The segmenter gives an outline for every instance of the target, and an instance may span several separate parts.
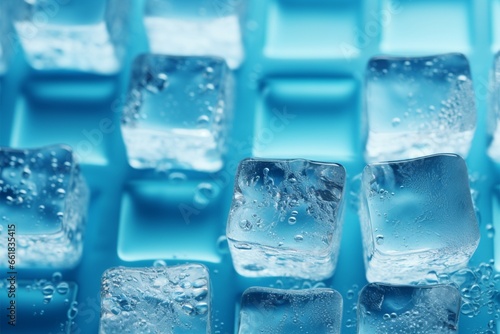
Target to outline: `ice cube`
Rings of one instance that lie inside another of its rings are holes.
[[[135,168],[174,169],[194,170],[214,173],[222,168],[226,136],[229,120],[231,91],[231,75],[223,59],[208,57],[182,57],[145,54],[138,57],[134,62],[127,103],[124,107],[121,127],[130,165]]]
[[[83,234],[88,202],[88,190],[70,147],[60,145],[27,150],[7,148],[0,148],[0,267],[10,266],[8,254],[15,252],[15,267],[47,267],[70,268],[77,264],[82,255]],[[14,251],[12,248],[11,236],[17,243]]]
[[[323,280],[333,275],[337,262],[342,226],[342,212],[344,200],[345,170],[340,164],[310,161],[301,159],[282,160],[246,159],[240,163],[235,182],[234,195],[227,226],[227,236],[235,269],[239,274],[250,277],[265,276],[289,276],[308,279]]]
[[[15,281],[7,279],[0,280],[0,303],[2,306],[2,320],[0,323],[0,330],[2,334],[29,333],[64,333],[66,334],[79,332],[77,325],[73,322],[78,312],[76,299],[77,293],[77,285],[72,282],[47,280],[43,279],[31,280],[19,280],[13,289],[11,284]],[[12,305],[10,301],[14,301],[14,308],[7,309]],[[15,319],[15,326],[8,323]],[[15,297],[8,293],[15,291]]]
[[[173,334],[196,333],[210,333],[210,303],[211,299],[209,275],[207,270],[204,266],[196,264],[186,264],[172,267],[163,266],[140,268],[130,268],[120,267],[108,269],[104,274],[102,279],[101,300],[101,317],[100,334],[123,333],[169,333]]]
[[[479,243],[480,235],[470,191],[466,163],[460,156],[452,154],[440,154],[416,159],[371,164],[365,167],[362,177],[360,218],[362,229],[366,275],[369,282],[382,282],[400,284],[407,284],[426,279],[427,274],[432,271],[439,273],[449,273],[466,265]]]
[[[491,142],[488,149],[488,154],[491,158],[497,162],[500,162],[500,101],[500,52],[495,55],[494,64],[491,75],[491,97],[488,116],[489,118],[487,123],[488,127],[488,133],[491,138]]]
[[[225,59],[230,68],[238,68],[244,57],[240,24],[240,18],[242,14],[244,1],[224,0],[207,1],[203,0],[192,0],[188,1],[178,0],[146,0],[145,4],[144,21],[151,53],[191,56],[219,56]]]
[[[9,33],[8,18],[7,1],[3,0],[0,3],[0,75],[2,75],[6,70],[7,55],[10,42],[9,39],[11,36]]]
[[[260,333],[267,334],[284,333],[288,334],[311,333],[319,333],[340,334],[342,319],[342,297],[336,290],[325,288],[319,288],[300,290],[287,290],[258,287],[253,287],[246,290],[242,297],[241,303],[238,334],[251,334]]]
[[[465,157],[469,150],[476,126],[475,96],[468,62],[465,56],[458,54],[445,54],[436,56],[411,58],[375,57],[369,61],[366,74],[366,94],[364,118],[364,132],[366,136],[365,158],[368,162],[405,159],[439,153],[455,153]]]
[[[358,334],[404,334],[408,333],[419,334],[457,333],[461,299],[460,293],[455,287],[445,285],[423,286],[398,286],[373,283],[363,287],[359,297],[357,310],[358,314]]]
[[[14,26],[25,54],[30,65],[37,70],[66,70],[104,74],[110,74],[118,72],[121,66],[123,56],[128,24],[127,17],[129,10],[129,0],[88,1],[84,0],[61,1],[45,0],[25,0],[13,2],[12,14]]]

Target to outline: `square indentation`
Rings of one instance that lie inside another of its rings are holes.
[[[194,260],[218,263],[220,259],[220,254],[217,249],[217,239],[222,233],[225,220],[225,213],[221,210],[222,204],[219,188],[216,183],[208,181],[185,180],[180,177],[175,180],[138,181],[128,184],[122,197],[120,223],[118,241],[118,256],[125,261],[133,261],[163,259]]]
[[[333,159],[349,159],[355,155],[358,139],[359,125],[358,96],[359,86],[358,81],[351,77],[344,78],[294,79],[275,79],[268,81],[262,91],[257,111],[253,148],[253,155],[258,157],[279,158],[303,158],[324,161],[329,161]]]
[[[118,131],[119,127],[113,121],[111,116],[101,112],[110,108],[108,103],[96,104],[86,104],[66,102],[52,103],[48,101],[32,100],[23,96],[18,102],[14,116],[10,145],[17,148],[27,148],[60,144],[66,144],[72,147],[79,162],[83,164],[104,166],[108,163],[106,155],[108,138],[114,131]]]
[[[269,4],[268,11],[265,53],[267,57],[292,59],[301,58],[339,58],[357,56],[351,52],[345,53],[346,48],[352,51],[356,46],[356,31],[362,20],[362,13],[360,1],[336,1],[330,2],[316,0],[312,1],[294,0],[272,0]]]
[[[393,1],[383,0],[381,23],[383,27],[382,39],[380,48],[383,53],[412,54],[432,54],[450,52],[456,52],[469,53],[471,45],[470,19],[471,8],[470,1],[463,0],[417,1],[407,0],[399,1],[397,7]]]

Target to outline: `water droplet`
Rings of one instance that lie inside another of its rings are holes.
[[[458,75],[457,79],[460,81],[467,81],[467,76],[466,76],[462,74],[460,75]]]
[[[376,243],[379,245],[383,245],[384,243],[384,236],[382,235],[377,235],[376,238]]]
[[[350,289],[350,290],[347,291],[346,296],[347,299],[352,299],[354,296],[354,291]]]
[[[42,289],[42,293],[46,296],[53,295],[54,291],[55,290],[53,285],[49,283],[49,284],[44,285]]]
[[[298,220],[294,217],[290,217],[288,218],[288,222],[290,225],[294,225],[297,221]]]
[[[69,290],[69,284],[66,282],[61,282],[57,285],[56,290],[57,292],[62,295],[66,294]]]
[[[63,198],[64,197],[66,193],[64,189],[60,188],[59,187],[56,191],[57,195],[61,198]]]
[[[401,121],[401,119],[397,117],[394,117],[392,120],[392,126],[395,127],[399,125],[400,125]]]
[[[45,206],[44,205],[40,205],[38,208],[40,212],[43,212],[45,210]]]
[[[298,211],[295,211],[295,210],[291,212],[292,217],[293,216],[297,216],[298,215]]]
[[[163,267],[167,267],[167,265],[165,261],[160,259],[153,261],[153,267],[161,268]]]
[[[201,115],[197,120],[197,123],[198,127],[205,127],[209,124],[210,120],[209,116],[205,115]]]
[[[240,228],[246,231],[250,231],[252,228],[252,224],[249,220],[243,219],[245,220],[241,220],[239,223]]]
[[[194,197],[194,201],[199,204],[202,205],[208,205],[213,198],[215,197],[216,193],[214,188],[212,184],[203,182],[199,184],[196,190]]]
[[[487,224],[486,226],[487,234],[488,238],[493,238],[495,233],[495,230],[493,225],[491,224]]]
[[[194,312],[194,308],[191,304],[187,303],[183,305],[182,304],[182,309],[186,314],[190,315]]]
[[[299,235],[295,235],[294,239],[296,242],[300,242],[304,240],[304,237],[302,235],[298,234]]]
[[[169,174],[168,179],[171,181],[178,182],[185,181],[187,178],[185,174],[183,173],[178,172],[174,172]]]
[[[227,254],[229,253],[229,249],[227,239],[225,235],[222,235],[217,239],[216,246],[217,251],[221,254]]]
[[[196,304],[195,309],[197,314],[203,315],[207,313],[208,311],[208,304],[205,302],[200,302]]]

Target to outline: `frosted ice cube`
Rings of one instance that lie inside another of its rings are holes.
[[[369,282],[381,282],[407,284],[425,279],[428,272],[449,273],[466,265],[479,243],[480,235],[470,191],[466,163],[460,156],[452,154],[442,154],[415,159],[371,164],[365,167],[362,178],[360,216],[362,229],[366,274]]]
[[[81,257],[84,225],[86,220],[88,201],[88,189],[70,148],[60,145],[28,150],[5,148],[0,149],[0,267],[8,267],[8,237],[14,237],[17,241],[15,267],[47,267],[70,268],[76,265]]]
[[[204,266],[196,264],[186,264],[172,267],[163,266],[140,268],[130,268],[120,267],[108,269],[104,274],[102,279],[101,300],[101,317],[100,334],[123,333],[165,333],[176,334],[199,333],[210,333],[210,303],[211,299],[209,275],[207,270]]]
[[[398,286],[379,284],[375,283],[365,286],[360,293],[357,310],[358,314],[358,334],[405,334],[409,333],[416,334],[446,334],[457,333],[461,299],[460,293],[455,287],[442,285],[426,286]]]
[[[231,91],[231,75],[223,59],[208,57],[184,57],[153,55],[146,54],[138,57],[134,64],[127,102],[124,108],[121,127],[130,165],[135,168],[178,169],[214,172],[222,169],[226,137],[229,120]]]
[[[144,22],[150,46],[151,53],[192,56],[220,56],[226,60],[230,68],[238,68],[244,57],[240,24],[240,18],[244,1],[224,0],[207,1],[203,0],[192,0],[188,1],[178,0],[146,0],[144,18]]]
[[[9,33],[8,18],[7,19],[8,14],[7,5],[6,7],[7,1],[3,0],[0,3],[0,75],[6,71],[7,61],[8,44],[10,43],[9,38],[10,37]]]
[[[2,334],[33,333],[62,333],[67,334],[79,332],[74,324],[74,320],[78,312],[76,299],[77,295],[77,285],[72,282],[48,280],[43,279],[31,280],[19,280],[15,289],[11,289],[11,282],[8,277],[0,281],[0,303],[2,306],[2,320],[0,323],[0,330]],[[15,310],[9,309],[12,300],[15,300]],[[9,292],[15,291],[15,297],[9,298]],[[15,327],[7,323],[15,318]]]
[[[495,55],[494,64],[491,75],[491,97],[488,116],[489,118],[487,123],[488,127],[488,133],[491,137],[491,141],[488,150],[488,154],[491,158],[497,162],[500,162],[500,101],[500,52]]]
[[[413,158],[438,153],[455,153],[465,157],[469,150],[476,126],[476,117],[475,98],[468,60],[462,54],[445,54],[437,56],[412,58],[376,57],[369,61],[366,74],[366,94],[364,118],[364,131],[366,135],[365,159],[369,162]]]
[[[246,159],[240,163],[236,178],[233,199],[227,226],[227,236],[235,270],[242,275],[251,277],[262,276],[289,276],[319,280],[332,276],[337,262],[342,226],[342,212],[344,200],[345,170],[340,164],[309,161],[301,159],[285,160]]]
[[[253,334],[257,333],[270,334],[296,334],[303,333],[340,334],[342,319],[342,297],[337,291],[325,288],[298,290],[285,290],[260,287],[253,287],[246,290],[242,296],[240,313],[238,334]]]
[[[105,74],[117,73],[121,67],[128,24],[127,16],[129,11],[129,0],[116,0],[96,1],[80,0],[64,1],[42,0],[13,1],[12,13],[14,26],[30,66],[38,70],[69,70]]]

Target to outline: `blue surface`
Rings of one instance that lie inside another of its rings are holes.
[[[498,182],[498,171],[487,157],[486,115],[488,99],[488,80],[494,52],[500,45],[500,24],[494,18],[500,12],[500,0],[456,1],[350,1],[256,0],[248,2],[248,11],[243,23],[246,60],[236,74],[236,103],[229,152],[224,169],[213,176],[191,175],[196,180],[183,185],[181,196],[168,197],[172,191],[164,176],[135,171],[128,167],[123,143],[119,129],[119,111],[124,100],[133,57],[148,50],[141,19],[141,0],[134,3],[130,40],[124,69],[114,77],[63,73],[36,73],[28,69],[23,53],[17,45],[7,74],[0,79],[0,144],[8,146],[36,146],[63,142],[74,147],[83,164],[82,169],[92,192],[82,263],[74,270],[63,272],[64,279],[78,284],[78,314],[74,320],[73,333],[97,333],[100,313],[99,307],[100,276],[107,268],[118,265],[133,266],[152,265],[155,259],[162,258],[169,265],[191,261],[204,263],[210,270],[213,287],[212,329],[221,333],[233,333],[237,304],[243,291],[253,285],[288,287],[328,286],[338,290],[344,296],[343,333],[355,333],[355,305],[358,291],[365,283],[360,231],[353,193],[360,182],[357,178],[364,166],[360,124],[365,66],[369,58],[382,53],[407,54],[431,54],[456,51],[463,52],[469,57],[478,111],[478,125],[471,152],[467,160],[480,214],[481,242],[471,264],[475,266],[494,258],[493,240],[488,224],[500,225],[499,196],[492,191]],[[233,180],[238,162],[243,158],[257,154],[263,157],[307,158],[338,162],[345,166],[349,177],[349,185],[339,261],[335,276],[323,283],[297,282],[290,279],[245,279],[234,272],[223,235],[232,192]],[[474,318],[460,317],[460,333],[476,333],[486,329],[494,316],[484,311]],[[212,200],[194,201],[195,190],[200,182],[212,182],[218,187],[217,194]],[[53,271],[25,270],[18,275],[23,278],[51,278]],[[112,120],[112,131],[102,131],[103,120]],[[152,200],[161,203],[161,208],[151,212]],[[282,122],[274,129],[274,116]],[[492,213],[492,200],[495,205],[495,222]],[[154,192],[160,192],[164,195],[158,199]]]

